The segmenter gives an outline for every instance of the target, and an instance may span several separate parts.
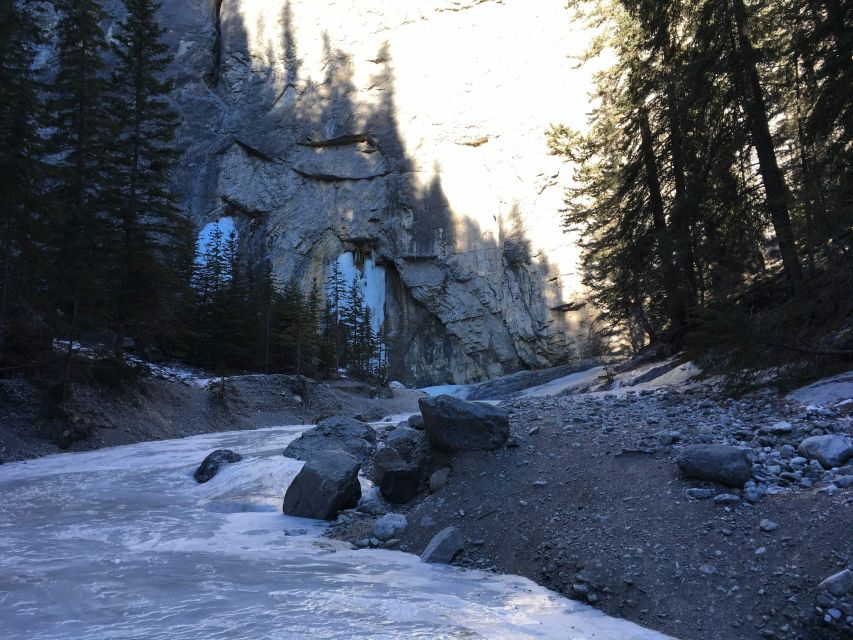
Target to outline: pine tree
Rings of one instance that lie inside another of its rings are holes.
[[[43,122],[43,108],[38,96],[40,88],[32,69],[37,47],[43,40],[35,8],[31,5],[5,0],[0,3],[0,209],[3,213],[0,222],[0,362],[7,355],[9,342],[16,345],[18,352],[33,348],[19,332],[10,332],[6,326],[17,316],[34,316],[37,309],[46,310],[41,295],[44,290],[45,266],[44,244],[46,228],[42,206],[44,183],[43,149],[38,131]]]
[[[167,46],[162,41],[164,32],[156,18],[160,3],[155,0],[125,0],[127,16],[117,29],[115,53],[117,60],[111,82],[111,112],[114,118],[115,136],[111,159],[116,173],[111,203],[119,232],[115,250],[118,259],[113,298],[117,301],[114,322],[120,352],[123,336],[129,332],[150,336],[165,319],[181,288],[180,275],[171,270],[175,254],[186,240],[175,234],[181,216],[170,192],[170,172],[178,155],[173,141],[179,118],[167,100],[174,86],[164,75],[172,59]]]
[[[74,342],[81,329],[105,324],[110,310],[109,285],[111,266],[107,258],[111,238],[107,215],[106,194],[115,177],[111,170],[108,151],[111,147],[110,115],[107,108],[108,84],[105,65],[106,39],[100,25],[105,19],[104,11],[95,0],[56,0],[55,5],[60,15],[57,26],[58,42],[58,65],[48,104],[52,132],[48,140],[48,150],[53,156],[53,188],[51,192],[51,223],[55,253],[51,261],[54,267],[51,295],[60,312],[67,346],[64,386],[67,392]]]

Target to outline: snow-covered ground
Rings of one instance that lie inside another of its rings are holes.
[[[264,639],[381,638],[558,638],[562,640],[650,640],[664,637],[561,597],[525,579],[423,564],[414,555],[378,550],[353,551],[341,543],[319,537],[325,524],[286,517],[279,512],[282,495],[302,463],[281,456],[282,449],[305,427],[279,427],[260,430],[214,434],[173,441],[158,441],[76,454],[64,454],[0,466],[0,635],[4,640],[133,638],[166,640],[228,638]],[[190,475],[200,460],[215,448],[231,448],[245,455],[244,461],[227,467],[206,485],[197,485]]]
[[[838,375],[822,379],[812,384],[789,393],[786,398],[797,401],[805,405],[811,405],[824,406],[834,404],[845,404],[853,399],[853,370]]]
[[[575,393],[600,392],[623,394],[629,391],[651,390],[664,387],[684,384],[702,372],[691,362],[675,365],[674,359],[642,366],[627,372],[614,374],[611,380],[607,378],[605,366],[598,366],[566,375],[542,384],[525,388],[518,394],[529,397],[541,397]],[[463,399],[469,398],[477,385],[445,384],[419,389],[431,396],[448,395]],[[655,375],[655,369],[661,369],[660,375]],[[509,379],[518,374],[511,374],[505,378]],[[496,380],[489,383],[494,385]]]

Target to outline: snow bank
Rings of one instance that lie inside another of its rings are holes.
[[[807,405],[814,405],[823,406],[841,403],[853,399],[853,370],[839,375],[828,377],[789,393],[786,398]]]

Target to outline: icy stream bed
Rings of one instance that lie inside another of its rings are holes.
[[[466,638],[525,638],[647,640],[665,637],[566,599],[524,579],[421,563],[416,556],[390,551],[360,550],[320,537],[325,524],[282,516],[280,509],[282,494],[303,463],[283,457],[280,451],[305,427],[279,427],[138,444],[84,453],[58,455],[0,466],[0,634],[4,640],[69,639],[187,639]],[[197,485],[190,475],[202,458],[215,448],[231,448],[245,455],[244,461],[227,467],[206,485]]]

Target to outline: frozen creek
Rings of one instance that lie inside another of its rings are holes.
[[[379,550],[351,551],[348,546],[320,537],[325,524],[282,516],[280,506],[284,490],[303,463],[283,457],[280,452],[305,427],[279,427],[260,430],[213,434],[180,440],[151,442],[78,454],[62,454],[0,467],[0,636],[6,640],[67,639],[194,639],[495,638],[553,638],[563,640],[653,640],[663,636],[564,598],[525,579],[421,563],[415,555]],[[204,456],[215,448],[231,448],[246,456],[242,462],[226,467],[206,485],[197,485],[190,475]]]

